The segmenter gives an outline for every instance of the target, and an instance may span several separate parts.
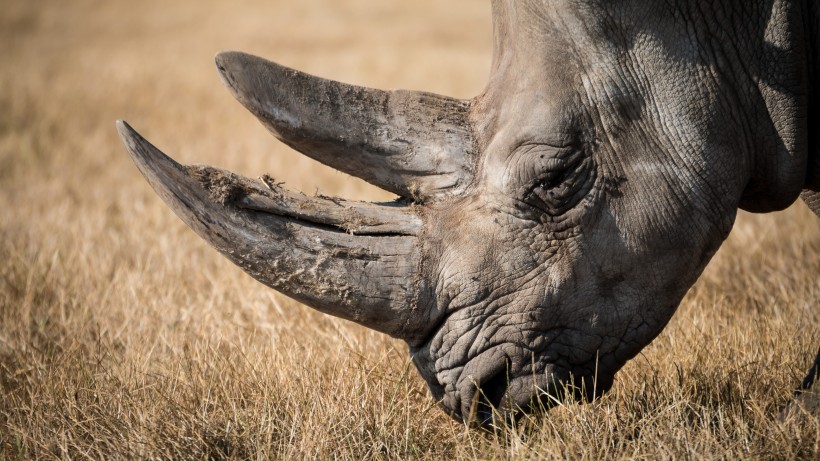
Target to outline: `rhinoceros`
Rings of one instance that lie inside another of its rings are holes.
[[[610,0],[493,0],[494,51],[489,82],[482,94],[466,101],[418,91],[371,89],[319,78],[240,52],[218,53],[215,63],[226,86],[279,140],[307,156],[399,196],[391,203],[367,203],[292,192],[267,176],[255,181],[209,166],[181,166],[120,120],[117,125],[129,153],[152,187],[186,224],[233,262],[266,285],[309,306],[404,340],[434,399],[454,418],[486,423],[496,414],[515,417],[570,394],[592,399],[611,387],[615,373],[658,335],[733,226],[738,209],[764,213],[786,208],[801,196],[820,215],[820,84],[820,2],[777,0],[698,1]]]

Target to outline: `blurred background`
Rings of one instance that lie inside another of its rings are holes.
[[[246,173],[267,171],[303,189],[346,187],[347,178],[327,181],[326,172],[315,170],[315,163],[292,154],[274,140],[238,105],[223,87],[213,65],[213,55],[222,50],[243,50],[316,75],[367,86],[418,89],[467,98],[480,92],[489,70],[491,26],[488,3],[472,1],[379,2],[348,0],[197,2],[142,1],[138,2],[81,0],[69,2],[7,0],[2,8],[3,97],[4,115],[19,125],[35,118],[40,125],[53,124],[85,143],[72,149],[72,159],[90,156],[118,171],[126,160],[119,150],[111,153],[113,135],[108,124],[122,117],[183,162],[210,162]],[[4,148],[2,170],[9,173],[14,169],[11,155]],[[93,150],[85,147],[94,142],[104,143]],[[364,193],[360,186],[353,186],[355,193]]]

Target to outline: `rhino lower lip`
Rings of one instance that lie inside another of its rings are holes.
[[[526,372],[513,365],[510,358],[516,355],[516,346],[505,343],[482,352],[467,363],[463,369],[456,385],[459,398],[450,402],[456,406],[452,410],[458,412],[463,419],[470,420],[485,426],[491,423],[498,417],[507,418],[536,407],[535,403],[560,388],[562,373],[547,355],[533,351],[533,370]]]
[[[524,413],[528,413],[538,408],[548,409],[560,400],[557,396],[563,387],[563,380],[559,379],[553,371],[550,365],[545,372],[516,376],[509,376],[502,372],[490,377],[485,382],[478,385],[471,399],[462,403],[462,415],[469,415],[476,422],[484,426],[491,425],[494,421],[519,417]]]
[[[588,376],[579,376],[573,377],[571,373],[554,363],[548,363],[537,367],[542,371],[522,374],[509,374],[507,362],[499,362],[494,366],[485,370],[480,379],[467,378],[463,384],[461,392],[462,398],[460,410],[462,417],[486,427],[501,419],[516,419],[524,414],[539,410],[547,410],[569,398],[581,400],[592,400],[609,390],[613,381],[612,376],[603,373],[594,377]]]

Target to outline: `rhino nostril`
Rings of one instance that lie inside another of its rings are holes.
[[[498,407],[508,388],[509,384],[509,378],[505,372],[501,372],[494,376],[484,383],[479,386],[479,390],[481,393],[483,398],[494,407]]]
[[[509,385],[509,378],[505,370],[496,374],[483,382],[479,383],[473,399],[475,417],[478,423],[484,426],[491,424],[494,420],[494,412],[503,407],[503,400],[507,392]]]

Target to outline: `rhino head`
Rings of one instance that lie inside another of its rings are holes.
[[[698,2],[554,2],[499,0],[493,2],[495,52],[487,90],[470,101],[419,92],[373,90],[314,77],[247,54],[228,52],[216,56],[217,67],[228,88],[278,139],[306,155],[400,196],[392,203],[366,203],[295,193],[268,179],[252,180],[210,167],[180,165],[155,148],[122,121],[118,130],[138,167],[167,204],[203,238],[260,282],[323,312],[347,319],[404,340],[433,397],[454,417],[488,423],[496,409],[506,416],[528,411],[568,391],[589,398],[610,388],[617,370],[662,331],[683,296],[730,231],[738,208],[762,212],[782,209],[793,202],[808,182],[807,102],[809,75],[798,11],[788,3],[757,2],[735,17],[726,4],[714,12],[696,8]]]

